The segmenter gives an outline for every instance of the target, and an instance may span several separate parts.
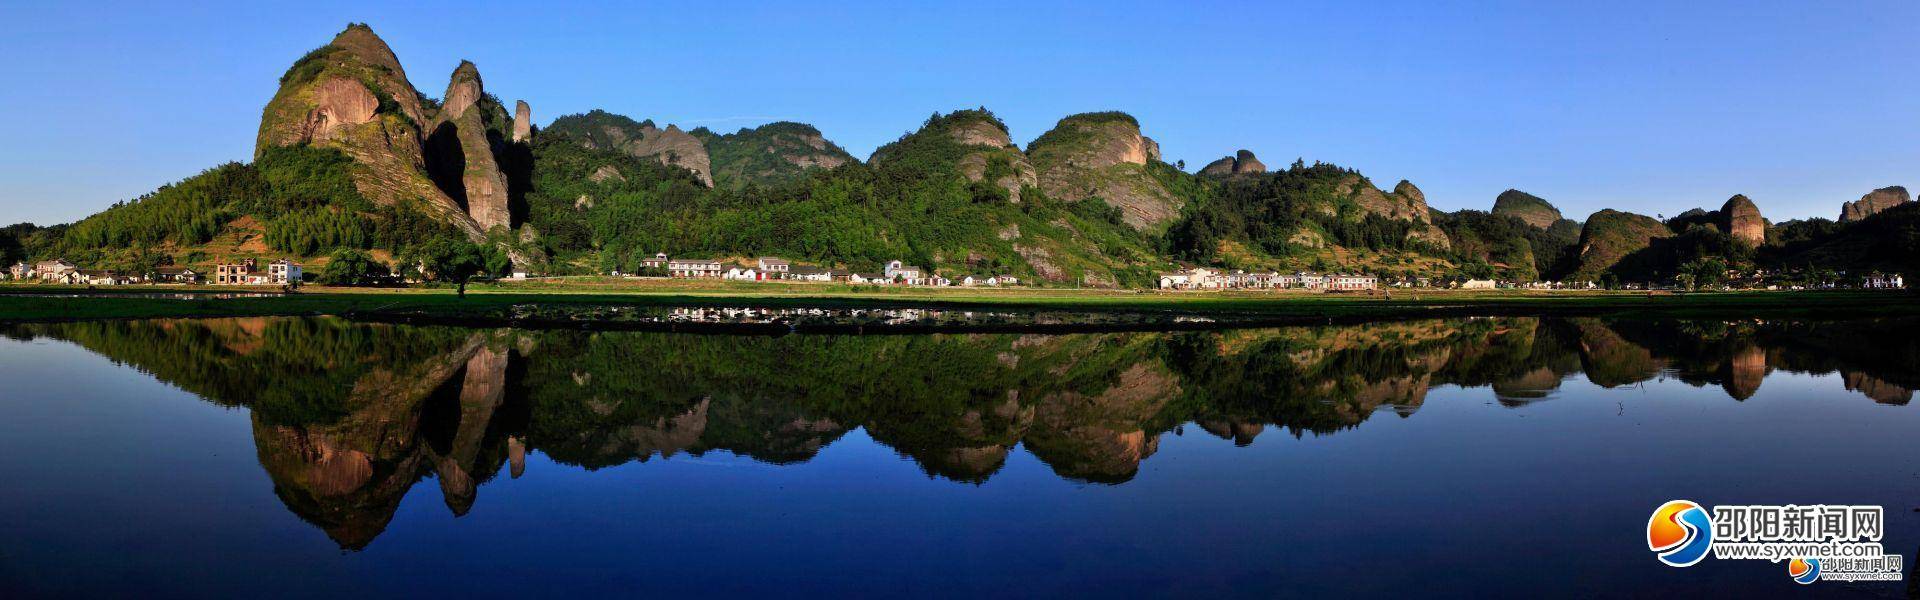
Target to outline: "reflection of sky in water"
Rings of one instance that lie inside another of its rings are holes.
[[[627,455],[593,469],[555,461],[536,419],[556,413],[535,407],[529,433],[488,430],[483,461],[510,435],[532,440],[523,476],[496,465],[466,515],[455,518],[432,467],[408,488],[375,540],[350,553],[292,510],[261,462],[286,455],[261,447],[250,410],[223,408],[72,343],[0,341],[0,481],[0,588],[39,593],[168,593],[194,595],[323,595],[351,592],[808,595],[1217,594],[1233,596],[1438,594],[1491,596],[1668,593],[1778,595],[1795,588],[1778,564],[1711,560],[1686,570],[1661,566],[1644,547],[1645,516],[1661,502],[1885,504],[1888,551],[1912,555],[1920,543],[1920,468],[1910,456],[1917,407],[1876,402],[1893,383],[1862,391],[1865,367],[1831,355],[1832,370],[1750,372],[1731,366],[1751,354],[1742,344],[1659,344],[1653,364],[1639,350],[1589,335],[1577,356],[1545,359],[1566,380],[1553,389],[1536,377],[1508,386],[1431,384],[1411,410],[1373,410],[1345,426],[1321,427],[1330,416],[1256,410],[1283,404],[1272,398],[1214,398],[1198,409],[1126,389],[1176,382],[1189,402],[1206,388],[1186,380],[1145,378],[1124,359],[1093,378],[1113,385],[1059,402],[1023,397],[1027,431],[984,478],[928,474],[971,463],[939,453],[957,436],[996,440],[991,419],[943,405],[838,424],[806,458],[775,464],[717,448],[664,454],[646,443],[689,439],[661,433],[676,415],[641,415],[622,423],[613,452]],[[792,417],[751,419],[744,409],[796,402],[748,380],[718,380],[758,400],[708,399],[695,436],[757,440]],[[567,340],[547,338],[514,349],[505,403],[554,371]],[[1406,396],[1404,366],[1431,353],[1387,353],[1342,394]],[[1074,359],[1051,364],[1041,340],[1027,340],[1019,361],[1040,372],[1101,360],[1119,337],[1073,346]],[[753,353],[791,343],[736,337],[740,342],[666,342],[714,361],[750,365],[751,357],[712,353],[735,343]],[[1137,471],[1112,486],[1062,474],[1106,467],[1114,453],[1135,453]],[[1161,346],[1137,358],[1158,364],[1234,354],[1225,340],[1186,360]],[[1164,427],[1119,401],[1098,414],[1079,409],[1119,397],[1177,416]],[[1473,359],[1468,343],[1446,350],[1449,370]],[[1803,360],[1768,342],[1768,363]],[[1038,428],[1112,436],[1046,437]],[[1905,584],[1863,585],[1857,589],[1894,594]],[[449,427],[445,444],[460,454],[460,431]],[[990,336],[954,336],[974,344],[1005,342]],[[1512,389],[1547,392],[1517,403]],[[1651,366],[1651,379],[1621,376]],[[1613,387],[1591,384],[1590,368]],[[1229,361],[1241,373],[1259,365]]]

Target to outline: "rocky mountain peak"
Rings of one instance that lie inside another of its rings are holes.
[[[1040,186],[1052,197],[1068,201],[1097,197],[1122,210],[1124,221],[1137,228],[1145,228],[1165,223],[1178,216],[1182,201],[1146,171],[1160,159],[1159,144],[1142,134],[1138,121],[1129,114],[1118,112],[1097,112],[1073,115],[1062,119],[1053,128],[1029,144],[1027,155],[1039,173]]]
[[[517,100],[515,112],[512,124],[512,142],[524,142],[529,140],[531,136],[531,113],[530,106],[525,100]]]
[[[1767,224],[1760,211],[1752,201],[1743,195],[1733,195],[1719,211],[1719,226],[1733,237],[1751,246],[1758,246],[1765,243]]]
[[[331,41],[329,45],[346,50],[364,62],[388,69],[397,76],[404,78],[405,74],[397,56],[385,42],[367,25],[360,23],[354,23],[349,25]]]
[[[483,83],[477,68],[472,62],[462,60],[451,75],[441,110],[442,115],[446,117],[456,117],[464,113],[484,95]]]
[[[1909,191],[1902,186],[1891,186],[1872,191],[1857,201],[1844,203],[1839,219],[1840,222],[1856,222],[1893,207],[1912,201]]]
[[[1563,218],[1562,213],[1548,201],[1528,193],[1515,189],[1509,189],[1498,195],[1491,210],[1492,214],[1513,216],[1536,228],[1547,229]]]
[[[1216,176],[1224,176],[1251,173],[1262,173],[1266,171],[1266,167],[1250,150],[1240,149],[1233,155],[1220,158],[1208,164],[1199,171],[1199,175]]]

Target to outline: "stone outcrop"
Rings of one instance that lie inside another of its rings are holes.
[[[1718,213],[1718,227],[1736,239],[1750,246],[1756,247],[1765,243],[1767,224],[1760,211],[1752,201],[1743,195],[1735,195],[1726,202]]]
[[[1843,223],[1856,222],[1893,207],[1913,201],[1907,189],[1901,186],[1891,186],[1875,190],[1865,195],[1858,201],[1844,203],[1838,220]]]
[[[428,152],[427,169],[433,180],[449,198],[463,207],[480,228],[511,227],[507,181],[495,155],[500,132],[489,130],[489,124],[503,125],[504,108],[495,104],[486,96],[479,72],[471,62],[462,61],[451,76],[443,104],[426,144]]]
[[[1097,197],[1120,210],[1126,223],[1138,230],[1162,226],[1177,217],[1183,202],[1147,171],[1160,161],[1159,144],[1142,134],[1136,119],[1124,113],[1082,113],[1067,117],[1029,145],[1027,155],[1037,172],[1040,186],[1050,197],[1068,202]]]
[[[1536,196],[1514,189],[1510,189],[1498,195],[1491,210],[1492,214],[1512,216],[1520,219],[1529,225],[1541,229],[1546,229],[1563,219],[1561,212],[1547,201]]]
[[[663,164],[682,167],[691,171],[707,186],[713,185],[710,160],[703,143],[670,123],[666,129],[658,129],[649,124],[642,128],[637,137],[630,140],[623,146],[628,152],[640,157],[654,157]]]
[[[525,142],[531,140],[531,113],[530,106],[525,100],[517,100],[512,127],[512,142]]]
[[[1214,176],[1226,176],[1251,173],[1263,173],[1267,170],[1265,165],[1255,157],[1254,153],[1245,149],[1241,149],[1231,156],[1227,156],[1210,163],[1199,171],[1199,175]]]

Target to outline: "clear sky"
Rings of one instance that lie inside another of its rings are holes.
[[[1302,158],[1356,167],[1384,187],[1410,178],[1438,209],[1488,208],[1497,193],[1512,186],[1548,198],[1574,219],[1604,207],[1666,215],[1747,193],[1770,219],[1836,215],[1841,202],[1886,185],[1920,186],[1920,80],[1915,71],[1920,2],[1907,0],[1824,2],[1016,2],[652,3],[198,2],[191,6],[7,2],[0,3],[0,41],[0,221],[68,222],[222,162],[250,159],[261,110],[291,62],[354,21],[366,21],[395,49],[415,86],[437,97],[460,58],[476,61],[490,91],[507,101],[529,100],[538,123],[591,108],[724,131],[774,120],[808,121],[861,158],[936,112],[984,105],[1002,117],[1023,146],[1068,113],[1121,109],[1138,117],[1170,162],[1184,159],[1190,171],[1239,147],[1253,150],[1271,167]]]

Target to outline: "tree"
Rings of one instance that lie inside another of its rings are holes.
[[[365,252],[353,249],[341,249],[333,252],[319,279],[321,283],[329,285],[359,285],[368,283],[384,269]]]
[[[434,281],[457,283],[457,293],[463,297],[468,281],[474,276],[482,273],[487,265],[483,249],[467,240],[450,237],[438,237],[424,244],[418,251],[418,258]]]

